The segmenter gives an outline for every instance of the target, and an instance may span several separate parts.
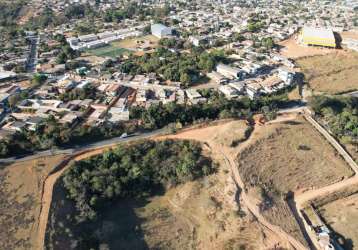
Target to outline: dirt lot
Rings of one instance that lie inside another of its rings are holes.
[[[262,130],[257,132],[255,141],[242,152],[238,158],[240,170],[244,180],[249,186],[254,186],[258,184],[265,184],[280,192],[295,191],[313,187],[322,187],[338,181],[344,178],[352,176],[353,172],[341,158],[337,157],[338,153],[333,148],[310,124],[301,117],[295,120],[265,125]]]
[[[114,46],[127,49],[136,49],[138,45],[137,42],[138,41],[148,41],[153,45],[151,46],[156,47],[158,43],[159,39],[156,37],[152,35],[148,35],[146,36],[135,38],[126,39],[116,42],[113,43]]]
[[[352,31],[345,31],[340,34],[343,39],[347,38],[354,39],[358,39],[358,32]]]
[[[282,55],[292,59],[297,59],[303,57],[307,57],[319,55],[325,55],[327,54],[336,52],[338,50],[325,48],[315,47],[311,47],[303,46],[299,45],[296,41],[296,37],[292,37],[288,39],[279,43],[280,46],[282,46],[280,53]]]
[[[344,237],[346,242],[346,249],[358,249],[358,223],[351,223],[358,221],[358,192],[348,197],[334,201],[323,206],[319,208],[320,213],[328,225],[337,233]]]
[[[263,126],[262,130],[257,130],[251,143],[238,156],[239,170],[245,184],[252,196],[256,198],[258,203],[267,219],[273,223],[280,226],[287,232],[299,239],[303,240],[300,230],[285,201],[286,194],[290,191],[301,191],[313,187],[322,187],[353,175],[353,172],[338,155],[328,142],[302,118],[298,117],[297,119]]]
[[[332,53],[327,55],[304,58],[297,60],[298,65],[301,67],[302,71],[305,75],[306,81],[308,81],[310,88],[317,92],[324,92],[330,94],[335,94],[349,91],[358,90],[358,52],[349,52],[339,51],[341,52]]]
[[[43,181],[52,168],[63,159],[63,155],[48,157],[24,162],[20,162],[9,165],[0,169],[0,180],[1,184],[0,193],[0,223],[1,227],[0,231],[1,245],[0,249],[35,249],[37,231],[38,219]]]
[[[229,121],[208,127],[189,130],[170,136],[165,137],[192,139],[202,141],[205,154],[210,156],[218,165],[217,172],[211,176],[170,189],[163,195],[140,201],[129,200],[124,202],[122,201],[109,209],[108,213],[104,212],[104,216],[100,223],[101,228],[108,230],[104,237],[110,237],[110,247],[117,250],[120,246],[127,249],[155,248],[164,249],[270,249],[278,246],[289,248],[288,244],[271,231],[261,225],[243,205],[243,207],[236,201],[238,193],[237,187],[234,182],[228,165],[220,152],[214,150],[204,141],[213,141],[224,148],[233,141],[240,141],[247,137],[250,126],[244,121]],[[66,231],[66,226],[59,225],[55,218],[64,218],[71,210],[70,206],[66,208],[60,186],[56,184],[47,234],[47,244],[56,244],[59,249],[72,239],[59,239],[54,232],[62,229]],[[222,140],[227,137],[230,141]],[[61,206],[61,211],[56,210]],[[227,136],[235,134],[231,138]]]

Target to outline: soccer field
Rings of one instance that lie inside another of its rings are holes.
[[[104,47],[93,49],[87,50],[88,53],[96,56],[103,57],[113,57],[113,58],[129,52],[131,52],[127,49],[122,48],[115,46],[111,45]]]

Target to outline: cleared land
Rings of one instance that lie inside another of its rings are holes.
[[[87,50],[86,52],[91,55],[99,57],[115,57],[120,56],[124,54],[134,53],[135,52],[141,54],[145,53],[142,51],[137,51],[138,48],[140,48],[141,44],[145,42],[149,43],[150,47],[154,48],[158,46],[158,43],[159,39],[151,35],[141,37],[124,39],[116,42],[111,43],[109,46],[93,49]]]
[[[112,44],[109,45],[104,47],[93,49],[87,50],[86,52],[92,55],[100,57],[113,57],[113,58],[130,52],[128,50],[120,47],[115,46]]]
[[[279,43],[281,47],[280,52],[280,54],[289,58],[296,59],[303,57],[307,57],[319,55],[325,55],[334,52],[338,50],[316,47],[310,47],[299,45],[296,40],[296,37],[292,37]]]
[[[327,93],[330,94],[336,94],[356,90],[358,89],[358,52],[346,52],[342,51],[340,52],[332,53],[327,55],[310,57],[298,59],[297,62],[302,71],[305,75],[306,80],[314,91]]]
[[[339,181],[352,175],[353,173],[346,163],[342,160],[328,142],[327,143],[313,127],[302,118],[298,116],[297,120],[285,121],[277,123],[267,124],[261,129],[257,130],[251,143],[240,153],[238,158],[240,174],[252,197],[256,199],[265,217],[272,223],[281,227],[287,232],[304,242],[304,240],[298,225],[291,213],[290,209],[285,200],[286,194],[291,191],[298,192],[311,188],[316,188],[325,186]]]
[[[36,244],[38,217],[40,212],[41,196],[44,181],[49,172],[65,157],[62,155],[52,157],[40,158],[33,160],[24,162],[20,162],[4,167],[0,170],[0,180],[1,184],[0,193],[0,226],[1,249],[37,249]]]
[[[358,221],[358,193],[354,194],[354,195],[341,199],[335,201],[325,205],[319,208],[320,213],[325,221],[334,231],[345,238],[345,249],[358,249],[358,223],[351,223]]]
[[[315,199],[312,202],[317,209],[321,217],[328,226],[336,233],[336,237],[344,243],[344,249],[350,250],[353,249],[358,249],[358,227],[357,223],[351,223],[358,220],[358,188],[357,184],[353,184],[338,191]],[[304,211],[308,216],[309,220],[311,220],[313,224],[318,224],[317,220],[307,203]]]
[[[127,49],[136,49],[140,43],[141,42],[148,42],[150,43],[152,47],[157,47],[159,39],[156,37],[152,35],[149,35],[145,36],[137,38],[132,38],[124,39],[120,41],[116,42],[113,43],[114,46]]]
[[[245,121],[232,121],[227,123],[219,124],[210,127],[190,129],[176,135],[157,138],[176,138],[195,139],[203,142],[204,152],[219,164],[217,173],[207,177],[168,190],[165,194],[145,200],[128,200],[119,202],[106,211],[99,225],[107,233],[102,237],[109,237],[110,246],[117,250],[119,245],[128,249],[158,248],[163,249],[269,249],[279,246],[289,248],[287,244],[273,232],[264,227],[247,211],[246,207],[241,207],[237,201],[238,191],[230,173],[229,167],[220,151],[212,149],[205,141],[210,141],[214,138],[215,143],[227,148],[227,142],[220,139],[220,134],[224,138],[233,133],[232,129],[236,127],[235,141],[239,141],[248,136],[247,131],[250,127]],[[71,205],[64,200],[63,188],[57,183],[54,189],[54,194],[48,226],[47,237],[47,243],[53,236],[54,229],[59,232],[61,225],[57,225],[55,218],[71,213]],[[68,244],[68,240],[55,243],[59,248]],[[61,230],[67,230],[63,225]],[[56,208],[62,209],[55,211]]]

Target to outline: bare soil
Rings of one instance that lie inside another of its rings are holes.
[[[145,36],[137,38],[130,38],[126,39],[116,42],[113,43],[113,46],[121,48],[130,49],[136,49],[138,45],[137,41],[148,41],[151,43],[152,47],[157,47],[159,39],[156,37],[152,35],[149,35]]]
[[[280,46],[282,46],[280,53],[282,55],[292,59],[298,59],[298,58],[314,56],[319,55],[325,55],[334,52],[338,50],[325,48],[317,47],[313,47],[303,46],[298,44],[295,36],[292,37],[279,43]]]
[[[358,221],[358,192],[352,195],[344,198],[336,200],[323,206],[319,208],[319,211],[326,223],[337,233],[345,238],[345,249],[358,249],[358,224],[352,222]]]
[[[36,249],[36,242],[38,221],[38,217],[40,212],[41,196],[44,180],[51,170],[64,158],[62,154],[57,156],[39,158],[29,161],[19,162],[3,167],[0,171],[0,181],[1,185],[0,192],[0,229],[1,249]]]
[[[297,62],[302,71],[305,75],[306,80],[309,84],[310,88],[316,92],[322,92],[330,94],[336,94],[356,90],[358,89],[358,52],[349,52],[341,51],[339,52],[331,53],[327,55],[317,56],[304,58],[297,60]]]
[[[245,149],[239,156],[239,169],[245,183],[249,186],[255,186],[259,184],[264,184],[281,193],[314,187],[322,187],[352,176],[353,172],[345,162],[339,157],[337,157],[338,153],[334,149],[304,118],[300,117],[295,120],[265,125],[263,129],[257,132],[256,137],[252,144]]]
[[[353,171],[348,166],[338,155],[328,142],[325,141],[315,129],[301,117],[299,117],[294,120],[283,121],[264,125],[261,130],[257,130],[251,143],[240,153],[238,158],[239,166],[239,171],[247,188],[256,190],[258,202],[263,214],[270,222],[279,226],[287,232],[302,242],[305,242],[298,224],[292,214],[285,200],[288,193],[293,192],[322,187],[349,177],[353,175]]]
[[[138,201],[129,200],[113,206],[105,214],[100,226],[109,233],[102,237],[113,237],[109,247],[115,249],[123,245],[129,249],[149,248],[162,249],[271,249],[278,246],[290,249],[290,245],[276,234],[260,223],[256,219],[247,209],[238,202],[238,189],[222,154],[216,149],[211,149],[211,143],[215,142],[218,147],[229,147],[225,141],[221,141],[220,134],[224,137],[234,133],[229,128],[237,127],[237,139],[246,138],[247,123],[243,121],[229,121],[225,123],[219,123],[213,126],[186,130],[178,134],[159,138],[195,139],[202,142],[205,153],[218,163],[218,171],[211,176],[170,189],[165,194],[156,196],[148,200]],[[57,237],[52,232],[62,230],[67,230],[66,225],[56,222],[56,219],[71,213],[71,205],[65,206],[66,202],[61,191],[61,186],[58,181],[55,186],[49,219],[47,235],[46,239],[56,244],[58,249],[66,245],[72,239],[66,239],[62,241],[52,241]]]

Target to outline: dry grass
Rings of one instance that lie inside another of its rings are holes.
[[[358,52],[350,52],[350,53],[341,51],[341,52],[334,53],[322,56],[317,56],[299,59],[297,62],[302,69],[302,71],[305,75],[306,79],[313,90],[319,92],[324,92],[330,94],[335,94],[354,90],[358,89]]]
[[[113,205],[102,215],[100,225],[108,229],[105,239],[113,249],[242,249],[270,249],[281,241],[275,235],[260,226],[250,213],[246,214],[239,206],[236,200],[237,188],[232,179],[227,164],[221,164],[216,173],[208,177],[169,189],[166,193],[142,201],[122,200]],[[66,210],[63,201],[63,193],[58,191],[62,188],[58,186],[54,194],[52,206],[58,208]],[[222,155],[211,151],[206,147],[205,154],[221,162]],[[69,245],[70,239],[55,239],[60,242],[54,249],[60,249]],[[54,222],[54,217],[50,216],[49,225],[50,229],[61,230],[59,224]],[[62,210],[64,216],[71,212]],[[61,218],[62,214],[56,214]]]
[[[213,135],[213,141],[221,145],[230,146],[228,147],[233,146],[247,139],[252,129],[246,121],[241,120],[239,121],[232,121],[222,126],[220,130],[215,131]]]
[[[63,155],[50,157],[42,158],[24,162],[20,162],[7,166],[0,170],[1,187],[0,192],[0,220],[1,230],[0,228],[1,249],[35,249],[34,245],[36,240],[37,228],[43,182],[46,177],[53,167],[63,159]]]
[[[238,158],[239,166],[239,170],[246,187],[249,189],[260,187],[261,191],[260,205],[264,215],[270,222],[279,226],[299,240],[303,243],[305,242],[302,234],[297,223],[285,201],[285,194],[290,191],[296,191],[306,189],[312,187],[321,187],[336,182],[353,174],[351,170],[342,159],[340,159],[334,149],[303,118],[300,117],[295,120],[266,125],[255,133],[253,142],[240,153]]]
[[[326,222],[334,231],[342,236],[346,239],[346,249],[358,249],[358,224],[354,222],[358,221],[358,192],[348,197],[334,201],[323,206],[319,208],[320,213]]]
[[[239,169],[245,183],[249,186],[254,186],[258,184],[265,184],[280,192],[294,191],[311,187],[322,187],[353,175],[353,172],[338,155],[332,146],[307,122],[302,118],[298,118],[297,120],[267,125],[257,136],[256,140],[239,155]]]
[[[137,41],[147,41],[151,42],[152,46],[155,47],[159,44],[158,43],[159,39],[156,37],[152,35],[149,35],[145,36],[137,38],[130,38],[126,39],[116,42],[113,43],[113,46],[121,48],[130,49],[134,49],[138,47]]]

